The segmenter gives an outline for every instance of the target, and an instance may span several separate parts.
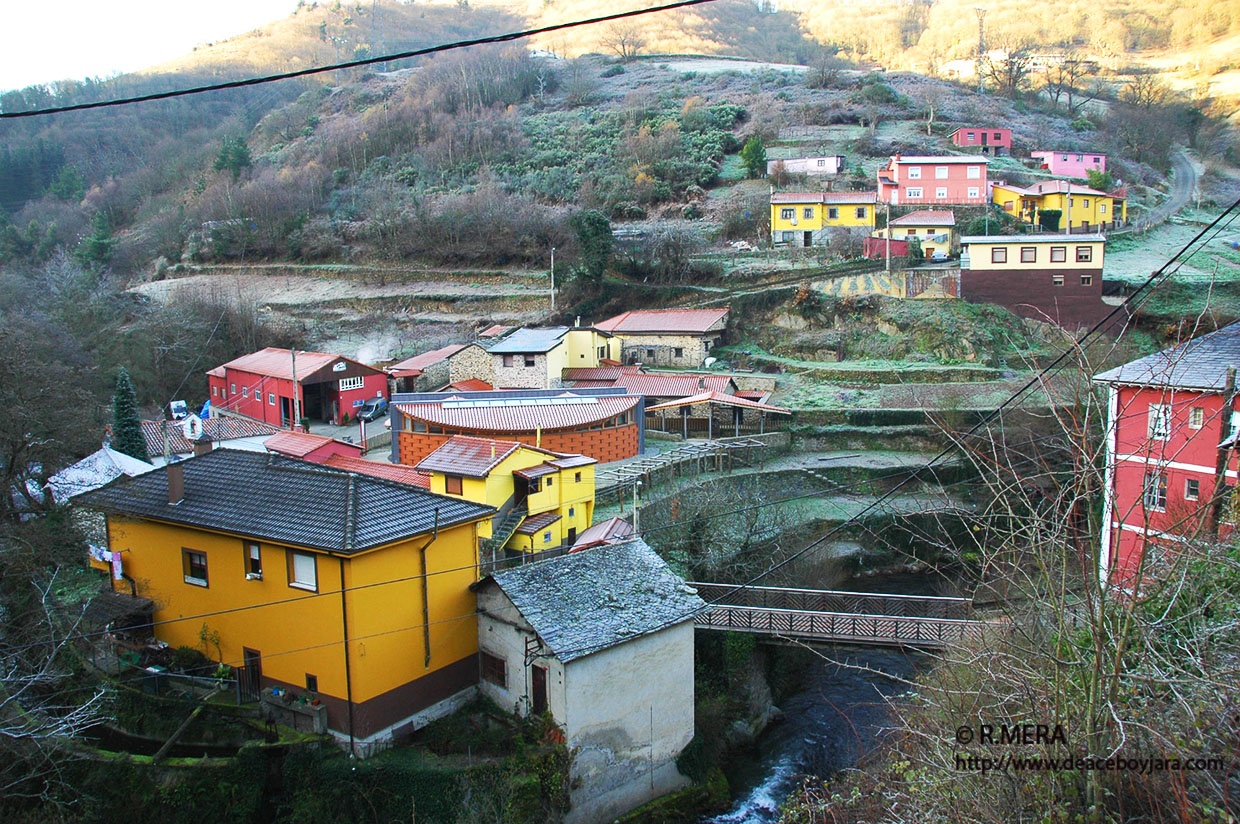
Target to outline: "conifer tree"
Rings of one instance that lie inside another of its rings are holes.
[[[112,447],[118,451],[144,461],[150,461],[138,415],[138,406],[135,390],[128,372],[122,367],[118,375],[117,384],[113,400],[113,442]]]

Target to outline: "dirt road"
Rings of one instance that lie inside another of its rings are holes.
[[[1174,174],[1170,194],[1167,200],[1151,211],[1143,218],[1133,223],[1133,231],[1145,231],[1159,225],[1188,204],[1196,188],[1198,175],[1185,150],[1178,148],[1173,151],[1171,157]]]

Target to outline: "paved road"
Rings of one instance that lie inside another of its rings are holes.
[[[1176,148],[1171,157],[1174,173],[1170,195],[1168,199],[1150,212],[1142,219],[1133,224],[1133,231],[1144,231],[1159,225],[1188,204],[1196,188],[1198,176],[1184,149]]]

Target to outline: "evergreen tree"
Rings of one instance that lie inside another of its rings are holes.
[[[758,178],[765,174],[767,161],[764,144],[760,137],[754,135],[745,143],[740,153],[740,159],[749,178]]]
[[[106,264],[113,254],[116,243],[111,231],[110,222],[107,216],[103,211],[99,211],[93,216],[91,234],[82,239],[74,254],[83,265]]]
[[[238,180],[242,169],[251,166],[251,154],[243,137],[225,137],[223,143],[214,163],[214,168],[219,171],[227,170],[232,172],[234,181]]]
[[[577,235],[581,255],[580,266],[581,273],[593,281],[600,279],[610,262],[614,239],[609,220],[601,213],[595,210],[589,210],[573,215],[570,222]]]
[[[138,405],[135,390],[128,372],[122,367],[118,375],[117,384],[113,400],[113,440],[112,447],[118,451],[144,461],[150,461],[138,415]]]

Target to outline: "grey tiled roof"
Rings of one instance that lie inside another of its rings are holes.
[[[440,495],[400,483],[273,454],[219,449],[178,463],[184,470],[184,499],[175,506],[168,503],[166,466],[132,478],[121,479],[77,498],[79,504],[99,510],[211,529],[298,546],[348,554],[434,531],[436,509],[440,528],[493,515],[494,508]]]
[[[1225,386],[1227,367],[1240,365],[1240,323],[1236,323],[1165,350],[1133,361],[1094,376],[1095,382],[1130,384],[1213,390],[1221,391]]]
[[[559,345],[565,334],[569,331],[569,327],[554,327],[550,328],[522,328],[515,331],[487,347],[488,351],[494,354],[542,353],[549,351]]]
[[[496,573],[482,586],[498,585],[556,657],[564,663],[691,619],[706,605],[643,540],[635,539],[625,543],[598,547]]]

